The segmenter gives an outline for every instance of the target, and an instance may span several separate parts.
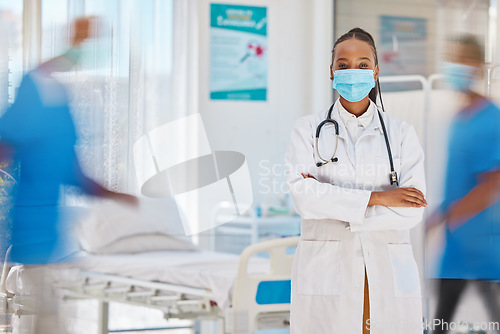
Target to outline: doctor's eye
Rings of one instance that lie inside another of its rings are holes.
[[[366,63],[361,63],[359,66],[359,68],[365,69],[369,68],[369,65]]]
[[[348,66],[346,63],[339,63],[338,65],[337,63],[337,68],[341,69],[345,69],[349,67]]]

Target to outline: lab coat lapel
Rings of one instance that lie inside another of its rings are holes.
[[[356,156],[355,149],[355,145],[348,134],[347,129],[339,114],[338,107],[339,100],[336,101],[335,107],[332,113],[332,118],[336,120],[338,124],[339,128],[339,137],[340,141],[342,141],[347,153],[348,158],[354,169],[356,162],[355,158]]]
[[[370,105],[370,108],[375,108],[372,122],[368,125],[368,126],[363,132],[359,138],[358,141],[362,139],[362,138],[366,136],[370,136],[380,134],[384,135],[383,134],[382,125],[381,127],[380,119],[378,114],[378,110],[372,105]]]

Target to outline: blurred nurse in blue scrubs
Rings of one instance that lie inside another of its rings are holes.
[[[12,213],[11,250],[10,261],[23,264],[26,282],[35,293],[35,311],[37,316],[32,334],[49,333],[54,334],[65,333],[59,325],[59,314],[57,299],[53,296],[51,276],[46,264],[64,261],[70,250],[66,248],[65,236],[60,230],[61,224],[58,206],[61,186],[68,185],[77,186],[88,194],[118,200],[134,206],[137,202],[136,197],[111,191],[103,187],[86,176],[81,170],[74,148],[77,138],[74,124],[70,113],[69,100],[65,87],[53,77],[51,73],[71,70],[81,56],[80,44],[89,37],[92,26],[96,23],[95,18],[84,18],[74,21],[73,30],[72,46],[68,52],[41,65],[24,76],[18,91],[16,100],[0,119],[0,160],[11,157],[21,166]]]
[[[464,93],[467,101],[466,106],[456,114],[451,125],[448,146],[448,157],[445,186],[444,200],[438,211],[431,218],[428,223],[429,230],[445,221],[445,247],[439,274],[439,297],[437,309],[434,319],[451,322],[461,296],[468,285],[473,284],[477,286],[489,312],[492,321],[498,321],[500,314],[500,182],[500,109],[488,99],[472,90],[473,84],[483,76],[484,70],[483,48],[473,36],[466,36],[450,42],[450,53],[444,67],[445,76],[448,82],[454,89]],[[447,333],[446,328],[435,328],[434,333]]]
[[[13,213],[13,227],[11,233],[12,240],[11,261],[24,264],[43,264],[60,261],[65,255],[64,242],[58,231],[59,224],[58,205],[61,186],[66,185],[78,186],[85,192],[92,195],[125,201],[132,204],[136,201],[135,197],[110,191],[88,178],[81,170],[74,149],[77,137],[70,111],[68,95],[65,87],[50,75],[54,72],[68,71],[75,65],[81,54],[79,47],[82,42],[88,38],[96,19],[92,18],[83,18],[75,21],[71,49],[62,55],[44,63],[24,76],[15,101],[0,119],[0,139],[2,144],[0,151],[4,157],[11,153],[15,161],[20,162],[20,175]]]

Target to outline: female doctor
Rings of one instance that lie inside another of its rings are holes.
[[[421,296],[419,274],[411,247],[409,230],[420,222],[427,203],[425,199],[424,156],[415,131],[409,124],[391,117],[379,110],[376,104],[379,71],[377,53],[372,35],[356,27],[339,38],[333,48],[330,76],[340,97],[328,110],[300,118],[295,125],[286,154],[287,178],[296,209],[302,219],[301,235],[292,270],[291,334],[359,334],[363,333],[382,334],[422,334]]]

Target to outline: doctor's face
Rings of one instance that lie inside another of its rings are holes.
[[[375,79],[377,81],[379,69],[375,62],[375,57],[373,49],[367,42],[353,38],[342,42],[337,45],[334,52],[331,66],[330,67],[330,79],[333,80],[334,72],[338,70],[351,69],[366,69],[373,70]]]

